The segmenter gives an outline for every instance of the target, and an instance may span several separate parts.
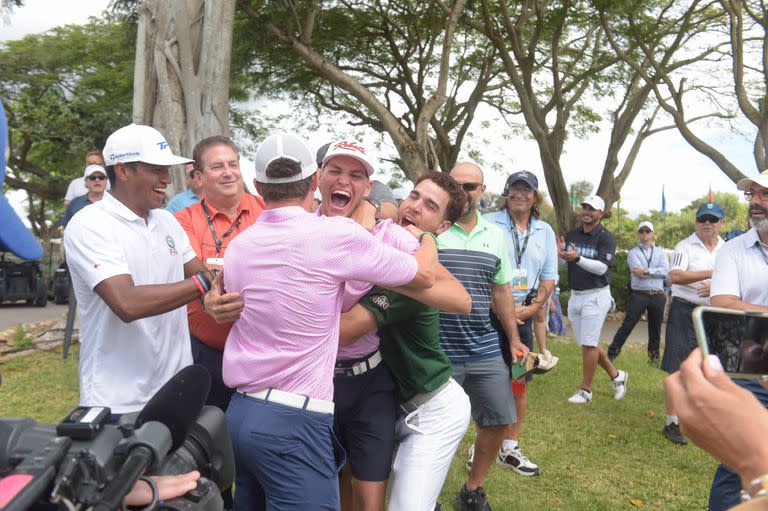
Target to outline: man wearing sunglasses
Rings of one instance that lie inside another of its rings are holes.
[[[638,240],[638,245],[629,251],[627,263],[631,271],[631,291],[627,306],[627,310],[623,323],[617,331],[608,350],[608,357],[612,361],[619,355],[624,344],[643,313],[647,311],[648,317],[648,350],[649,364],[655,368],[659,362],[660,332],[666,300],[664,289],[664,282],[669,270],[669,262],[664,250],[654,245],[655,235],[653,224],[648,221],[644,221],[639,224],[637,232]]]
[[[468,200],[463,212],[456,222],[439,236],[439,260],[464,286],[472,297],[472,308],[469,315],[446,313],[440,313],[440,340],[442,349],[452,363],[454,379],[462,386],[470,399],[472,416],[479,428],[473,451],[469,476],[458,497],[460,510],[482,510],[488,506],[483,484],[492,464],[498,455],[508,426],[517,420],[514,400],[509,381],[509,369],[502,358],[498,334],[491,323],[489,315],[492,306],[509,340],[513,363],[519,356],[526,357],[529,350],[521,341],[515,316],[514,298],[509,284],[512,278],[512,268],[503,231],[495,224],[483,218],[478,210],[478,205],[485,192],[482,169],[471,163],[460,163],[451,170],[450,175],[463,188]]]
[[[711,288],[711,302],[713,306],[744,310],[768,312],[768,171],[764,171],[755,178],[744,178],[737,183],[737,188],[742,191],[749,202],[748,216],[751,229],[742,235],[731,240],[719,251],[714,266]],[[741,484],[738,474],[721,464],[716,471],[710,494],[709,509],[717,511],[727,509],[738,504]],[[752,392],[764,406],[768,405],[768,393],[756,380],[742,379],[734,379],[734,382]]]
[[[68,204],[64,215],[61,222],[62,233],[73,216],[82,209],[88,205],[101,200],[107,185],[107,180],[106,171],[102,165],[98,164],[92,164],[85,167],[83,179],[88,192],[86,194],[76,197]]]
[[[668,320],[665,335],[665,346],[661,364],[661,368],[670,374],[676,372],[682,363],[698,344],[693,327],[692,312],[697,305],[709,304],[710,283],[716,255],[725,243],[719,235],[723,226],[724,210],[717,202],[707,202],[700,205],[696,213],[695,233],[676,244],[671,263],[669,276],[671,283],[672,299],[668,314]],[[680,430],[678,418],[671,402],[667,399],[666,407],[667,411],[666,423],[662,433],[664,437],[675,443],[683,445],[688,443]]]

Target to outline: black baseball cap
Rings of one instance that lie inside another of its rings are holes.
[[[538,189],[538,180],[536,176],[532,173],[528,171],[523,170],[523,171],[516,172],[510,175],[507,180],[504,189],[504,195],[506,196],[510,188],[515,182],[522,181],[529,185],[533,189]]]

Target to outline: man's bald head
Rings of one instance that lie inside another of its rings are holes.
[[[455,179],[460,183],[469,182],[484,183],[484,178],[483,173],[479,166],[470,162],[463,162],[455,165],[450,172],[450,176]],[[462,177],[462,180],[458,180],[457,176]]]
[[[467,202],[462,217],[467,217],[473,214],[478,207],[481,199],[485,192],[484,178],[482,170],[474,163],[465,162],[457,164],[450,172],[450,175],[463,189],[467,197]]]

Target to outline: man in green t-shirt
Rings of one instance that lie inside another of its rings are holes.
[[[348,342],[369,331],[377,329],[381,340],[380,350],[384,361],[394,377],[400,406],[400,415],[396,426],[397,452],[390,477],[389,510],[433,511],[455,452],[467,429],[470,417],[470,402],[462,387],[453,380],[451,363],[440,348],[439,333],[439,308],[423,304],[423,300],[446,310],[468,312],[472,305],[462,285],[454,280],[438,290],[434,288],[407,296],[375,287],[350,311],[342,315],[340,342]],[[466,197],[461,187],[448,174],[432,172],[424,175],[400,206],[399,213],[401,226],[413,225],[418,229],[437,235],[445,231],[462,212]]]

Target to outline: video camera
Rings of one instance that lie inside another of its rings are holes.
[[[78,407],[58,425],[40,424],[31,419],[0,418],[0,511],[21,511],[29,509],[53,509],[111,511],[124,508],[123,498],[143,475],[175,475],[197,470],[202,474],[196,489],[181,497],[158,503],[157,488],[150,482],[154,495],[153,501],[146,509],[198,511],[219,511],[224,508],[219,489],[230,487],[234,479],[234,457],[224,414],[217,407],[203,406],[210,386],[210,375],[202,366],[188,366],[171,378],[147,404],[141,412],[123,415],[116,426],[105,424],[111,414],[106,407]]]

